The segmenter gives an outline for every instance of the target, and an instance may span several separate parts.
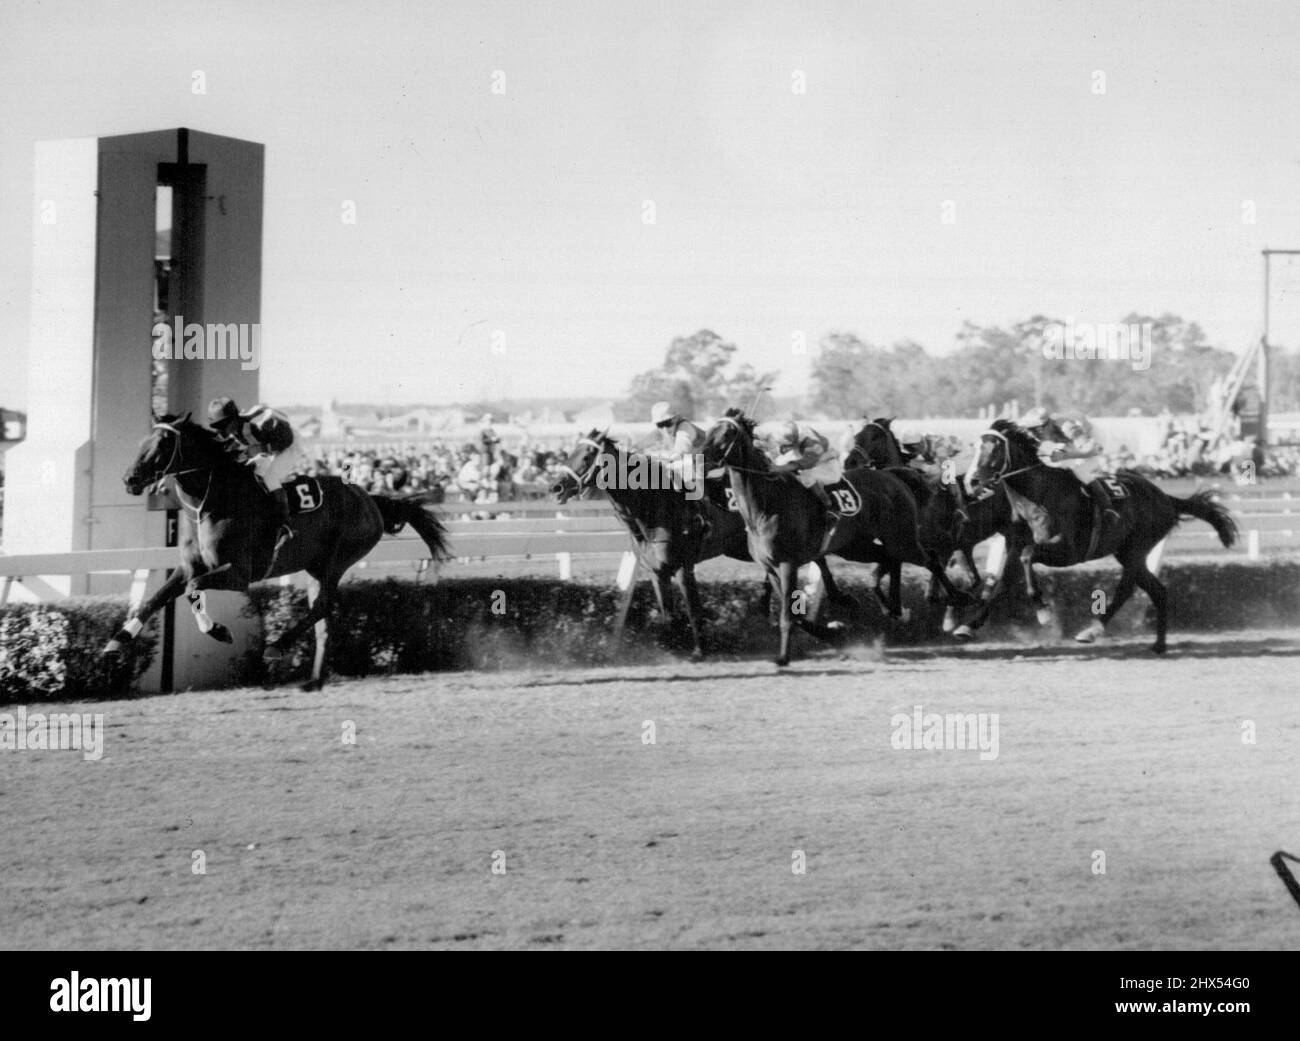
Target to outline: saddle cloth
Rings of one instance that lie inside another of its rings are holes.
[[[1127,498],[1127,490],[1121,481],[1113,474],[1104,474],[1098,478],[1105,487],[1113,500],[1118,500]]]
[[[315,512],[323,503],[323,496],[320,484],[316,478],[308,476],[295,476],[284,483],[291,515],[296,515]]]
[[[826,486],[826,490],[840,515],[844,517],[856,516],[862,509],[862,500],[856,488],[846,479],[842,478],[840,481]]]

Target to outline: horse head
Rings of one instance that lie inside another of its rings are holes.
[[[892,417],[879,417],[866,423],[853,437],[853,445],[845,460],[846,469],[856,466],[867,466],[879,469],[905,465],[905,458],[891,426]]]
[[[997,484],[1005,477],[1033,466],[1037,461],[1038,439],[1012,421],[1005,419],[994,420],[990,429],[981,435],[977,455],[968,473],[967,481],[971,491],[977,491],[983,487]]]
[[[557,467],[559,477],[551,486],[550,491],[560,505],[582,495],[592,483],[599,469],[599,460],[602,455],[611,454],[617,450],[617,444],[609,435],[607,430],[593,429],[578,438],[574,447]]]
[[[151,433],[142,440],[136,458],[122,478],[127,492],[136,497],[147,489],[159,484],[169,476],[213,468],[230,457],[228,448],[216,433],[192,421],[190,412],[183,415],[154,415]]]
[[[765,460],[756,450],[753,443],[755,421],[747,416],[739,408],[728,408],[724,414],[707,432],[702,451],[708,471],[720,466],[731,465],[749,469],[770,469]]]

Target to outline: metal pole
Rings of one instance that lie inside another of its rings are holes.
[[[1271,276],[1270,261],[1272,255],[1300,256],[1300,250],[1290,249],[1266,249],[1262,251],[1265,269],[1264,276],[1264,329],[1256,378],[1260,395],[1260,431],[1259,444],[1264,447],[1268,441],[1268,429],[1269,403],[1271,394],[1270,379],[1270,343],[1271,321],[1270,309],[1271,299]]]

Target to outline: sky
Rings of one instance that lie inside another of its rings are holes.
[[[1238,351],[1262,333],[1262,248],[1300,248],[1299,4],[1257,2],[739,3],[663,0],[657,3],[297,2],[6,2],[0,5],[0,405],[23,405],[30,315],[34,142],[186,126],[266,144],[262,399],[274,402],[454,402],[501,396],[622,395],[634,373],[658,365],[671,338],[709,327],[740,345],[740,360],[781,372],[777,393],[802,394],[819,337],[840,329],[883,344],[911,337],[936,354],[951,350],[963,322],[1006,325],[1039,312],[1080,322],[1115,322],[1133,310],[1195,319],[1218,345]],[[1273,340],[1300,346],[1300,264],[1277,263]],[[345,201],[355,202],[355,224],[342,220]],[[194,72],[202,71],[207,93],[193,93]]]

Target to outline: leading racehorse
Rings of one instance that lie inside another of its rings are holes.
[[[402,496],[373,495],[334,476],[317,477],[323,497],[318,509],[294,518],[295,536],[276,549],[278,521],[251,469],[238,460],[236,443],[192,421],[189,415],[157,417],[123,483],[132,496],[171,477],[183,507],[179,531],[180,564],[160,589],[132,614],[103,650],[110,654],[137,634],[151,615],[183,592],[188,596],[200,630],[222,642],[232,642],[227,628],[208,617],[202,591],[208,589],[245,591],[252,582],[305,570],[320,586],[307,615],[267,647],[267,657],[277,658],[315,623],[316,643],[312,677],[304,689],[318,689],[324,681],[328,620],[342,574],[371,550],[385,532],[395,534],[408,524],[421,536],[435,561],[446,557],[446,530],[421,493]]]
[[[856,515],[842,517],[834,526],[815,494],[790,474],[778,472],[754,442],[754,421],[733,407],[708,432],[703,452],[708,466],[724,466],[746,527],[751,555],[770,574],[780,596],[781,643],[776,663],[783,666],[789,663],[790,634],[794,624],[792,595],[798,566],[831,553],[856,562],[877,564],[891,576],[891,616],[900,616],[901,565],[908,562],[928,567],[952,600],[963,604],[969,599],[952,585],[932,553],[926,553],[918,540],[916,500],[901,481],[887,472],[860,468],[844,474],[862,502]],[[802,627],[812,629],[806,620],[800,619]]]
[[[1048,466],[1038,457],[1039,439],[1010,420],[999,419],[982,435],[979,453],[967,474],[970,488],[1003,485],[1017,521],[1008,538],[1008,556],[1018,549],[1029,595],[1042,625],[1051,617],[1032,570],[1034,562],[1057,569],[1113,555],[1123,568],[1119,584],[1104,613],[1075,637],[1088,644],[1104,634],[1104,628],[1131,596],[1135,586],[1146,591],[1156,611],[1156,640],[1151,649],[1160,655],[1166,651],[1167,589],[1147,567],[1147,555],[1187,516],[1210,523],[1225,548],[1233,546],[1239,530],[1229,510],[1206,489],[1184,499],[1169,496],[1140,474],[1122,469],[1116,477],[1123,497],[1112,495],[1120,519],[1096,533],[1096,513],[1085,488],[1071,472]],[[986,617],[993,601],[987,600],[978,619]]]

